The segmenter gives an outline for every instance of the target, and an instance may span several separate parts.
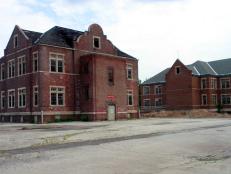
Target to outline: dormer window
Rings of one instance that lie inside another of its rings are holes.
[[[177,75],[180,74],[180,67],[178,66],[175,67],[175,72]]]
[[[14,44],[14,48],[17,48],[18,46],[18,35],[14,35],[14,42],[13,40]]]
[[[100,41],[100,37],[98,37],[94,36],[93,39],[93,47],[99,49],[100,49],[101,46]]]

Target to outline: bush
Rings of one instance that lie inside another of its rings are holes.
[[[89,121],[89,119],[88,115],[80,115],[80,121],[85,121],[85,122]]]
[[[220,104],[218,104],[217,107],[217,112],[220,113],[221,113],[221,111],[223,108],[224,107]]]

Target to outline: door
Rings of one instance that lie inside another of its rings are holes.
[[[108,120],[112,121],[115,120],[115,105],[108,105],[107,112],[107,114]]]

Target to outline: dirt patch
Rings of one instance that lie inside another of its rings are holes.
[[[231,158],[231,155],[226,155],[222,154],[224,155],[220,155],[212,154],[214,155],[199,156],[195,156],[191,157],[191,158],[201,162],[215,162],[225,160]]]
[[[141,116],[145,118],[153,117],[160,118],[231,118],[231,116],[230,114],[222,113],[218,113],[209,111],[205,109],[197,109],[197,110],[179,111],[162,111],[156,112],[142,113]]]

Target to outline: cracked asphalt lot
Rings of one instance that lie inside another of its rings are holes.
[[[116,173],[120,174],[123,173],[142,173],[146,174],[153,173],[170,174],[174,173],[178,174],[185,173],[201,173],[205,174],[210,173],[231,173],[231,141],[230,137],[231,133],[231,119],[219,119],[146,119],[110,122],[78,122],[41,125],[23,124],[0,124],[0,173],[6,174],[17,173],[21,174],[30,173],[37,174],[68,173],[97,173],[101,174]]]

